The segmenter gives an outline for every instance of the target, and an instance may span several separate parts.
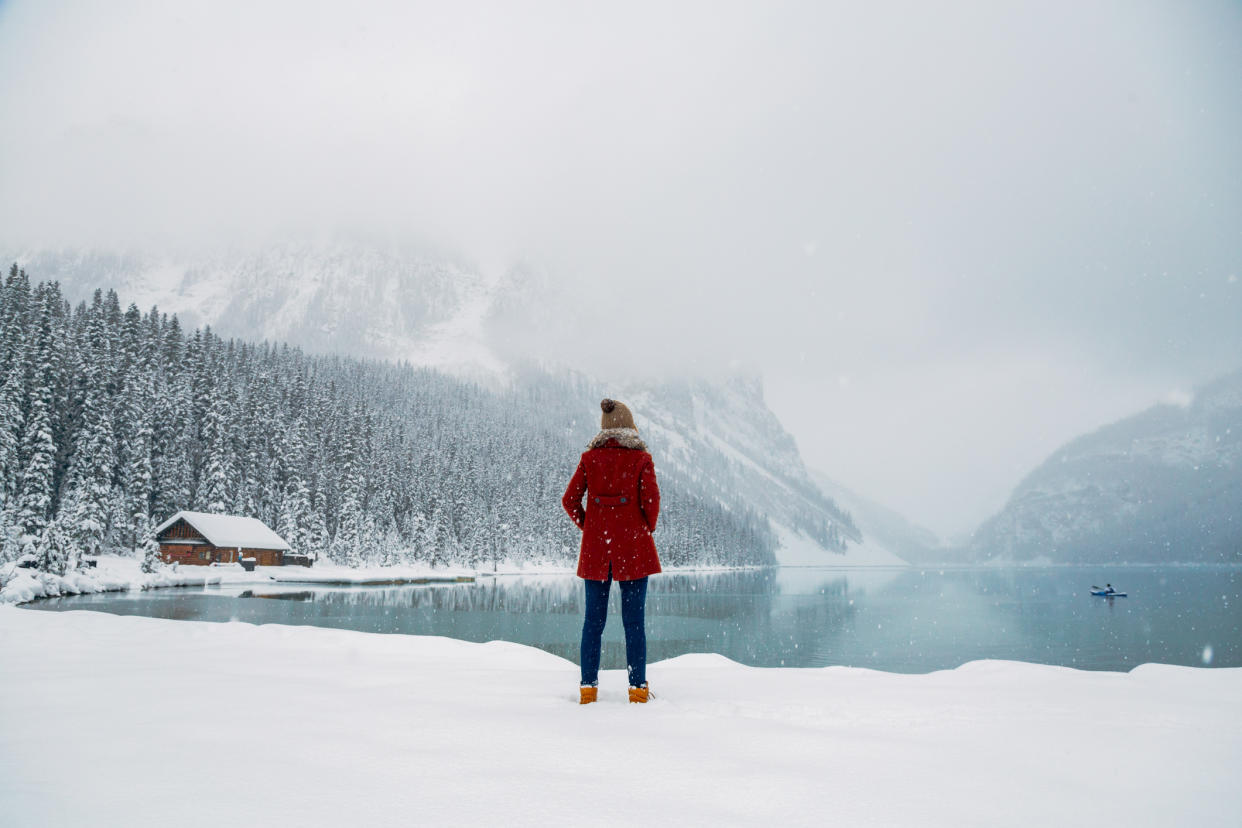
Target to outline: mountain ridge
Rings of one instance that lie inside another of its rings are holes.
[[[836,481],[817,469],[813,469],[810,476],[821,490],[852,515],[859,529],[871,543],[907,563],[918,565],[955,561],[956,556],[953,549],[946,545],[930,530],[915,523],[898,512],[863,495]]]
[[[510,331],[546,323],[547,274],[526,266],[513,267],[496,277],[488,277],[458,260],[437,257],[418,248],[321,241],[285,243],[264,249],[185,256],[74,250],[34,251],[17,257],[24,266],[39,268],[39,278],[56,279],[70,299],[84,300],[100,287],[127,290],[144,305],[184,316],[184,323],[209,325],[218,335],[250,341],[288,342],[312,353],[340,354],[432,368],[497,390],[533,380],[539,374],[573,374],[603,396],[605,385],[565,366],[545,364],[532,372],[531,363],[504,351]],[[609,387],[609,395],[627,394],[646,430],[669,447],[668,456],[659,458],[660,470],[732,510],[744,504],[824,551],[824,563],[849,562],[848,548],[862,539],[851,518],[812,484],[795,442],[767,407],[758,377],[731,377],[715,383],[702,380],[624,380]]]
[[[1159,404],[1069,441],[1020,482],[1003,509],[976,529],[968,548],[976,559],[1022,561],[1044,559],[1056,562],[1234,562],[1242,560],[1242,369],[1203,384],[1188,405]]]

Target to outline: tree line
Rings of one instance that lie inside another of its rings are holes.
[[[576,375],[529,369],[507,389],[493,389],[412,365],[304,353],[288,345],[224,340],[206,327],[185,331],[176,316],[122,305],[114,291],[96,291],[91,301],[70,305],[55,282],[32,284],[25,271],[13,265],[0,293],[0,559],[33,555],[44,570],[64,574],[84,556],[115,553],[143,556],[147,568],[158,562],[153,526],[181,509],[255,516],[274,528],[295,550],[348,566],[421,562],[478,566],[502,560],[571,563],[577,552],[577,532],[560,509],[559,498],[586,441],[594,434],[589,414],[600,394],[592,383]],[[775,539],[766,517],[698,490],[692,481],[675,473],[661,476],[664,512],[657,538],[665,564],[772,564]]]

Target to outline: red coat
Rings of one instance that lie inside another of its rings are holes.
[[[563,506],[576,525],[583,530],[577,575],[583,579],[602,580],[612,578],[621,581],[638,579],[662,571],[652,534],[658,518],[660,497],[651,455],[643,449],[623,447],[616,439],[609,439],[602,446],[590,449],[584,453],[562,499]],[[584,494],[588,497],[585,510],[582,502]]]

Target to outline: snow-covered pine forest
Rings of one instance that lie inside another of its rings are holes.
[[[581,450],[598,425],[592,412],[600,390],[579,376],[537,372],[499,392],[415,366],[303,353],[286,345],[223,340],[208,329],[183,330],[175,316],[122,308],[117,293],[96,291],[92,300],[72,307],[54,281],[32,285],[25,271],[12,267],[0,292],[0,552],[5,561],[32,553],[47,572],[73,570],[81,556],[111,552],[152,557],[151,527],[181,508],[260,517],[297,549],[349,566],[422,562],[484,566],[495,560],[573,562],[578,533],[560,509],[559,498]],[[694,482],[658,462],[664,503],[658,539],[665,564],[772,564],[776,540],[766,517],[694,492]],[[841,544],[834,527],[806,526],[827,542]]]

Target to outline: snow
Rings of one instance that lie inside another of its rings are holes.
[[[778,537],[777,560],[782,567],[865,566],[909,566],[906,562],[872,540],[865,537],[862,543],[849,542],[846,552],[841,554],[823,549],[816,541],[797,531],[773,521],[772,526]]]
[[[743,667],[715,655],[688,655],[650,666],[654,701],[644,706],[627,704],[621,671],[603,672],[599,704],[577,706],[577,667],[561,658],[520,645],[296,627],[162,620],[86,612],[43,613],[0,606],[0,814],[8,825],[177,826],[258,825],[729,825],[972,826],[1017,825],[1234,826],[1242,819],[1242,670],[1144,665],[1125,675],[991,660],[926,675],[899,675],[852,668],[764,669]]]
[[[95,568],[78,570],[62,576],[16,567],[11,563],[0,568],[0,604],[19,604],[42,598],[81,594],[170,587],[199,587],[224,583],[245,583],[268,580],[267,576],[259,572],[247,573],[240,565],[200,567],[166,567],[156,573],[142,573],[138,559],[108,555],[99,557]]]
[[[430,326],[413,348],[401,356],[414,364],[434,368],[456,376],[478,381],[497,380],[506,382],[511,378],[510,367],[487,344],[485,330],[487,318],[493,307],[498,278],[463,273],[458,282],[462,292],[459,303],[452,315]]]
[[[428,565],[406,565],[386,567],[370,567],[354,568],[332,565],[317,565],[312,568],[298,566],[270,567],[265,570],[265,575],[274,581],[288,583],[351,584],[355,585],[421,581],[426,580],[448,580],[473,578],[476,573],[472,569],[460,567],[432,567]]]
[[[16,258],[28,271],[59,279],[70,299],[88,297],[95,288],[116,288],[126,300],[178,315],[184,325],[206,325],[249,340],[291,341],[318,350],[348,351],[358,356],[402,359],[476,380],[508,381],[508,363],[486,344],[486,320],[494,305],[499,279],[420,249],[340,237],[300,238],[262,245],[188,249],[173,253],[153,250],[120,254],[101,250],[27,251]]]
[[[290,550],[289,544],[260,520],[251,517],[183,511],[179,511],[154,529],[154,533],[158,534],[182,518],[198,531],[214,546],[226,548],[244,548]]]
[[[405,565],[352,568],[330,564],[318,564],[311,568],[298,566],[258,567],[248,573],[239,564],[204,566],[167,567],[156,573],[142,573],[138,559],[111,555],[98,557],[97,568],[80,570],[62,577],[16,567],[11,563],[0,567],[0,604],[19,604],[43,598],[92,593],[174,587],[264,583],[360,585],[426,581],[448,581],[478,577],[530,575],[534,576],[575,574],[577,566],[551,562],[503,560],[477,569],[458,566]],[[666,572],[727,571],[754,567],[686,567],[665,567]]]

